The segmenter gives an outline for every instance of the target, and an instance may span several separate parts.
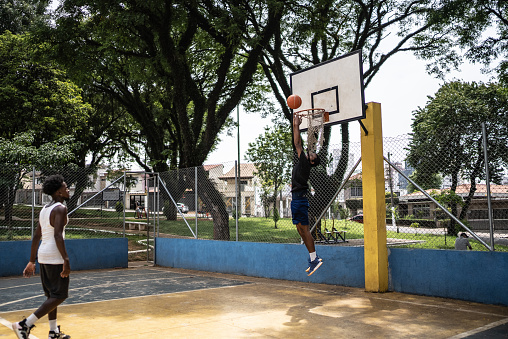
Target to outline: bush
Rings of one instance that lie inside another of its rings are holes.
[[[123,203],[121,201],[117,201],[115,205],[115,210],[119,213],[123,212],[124,208]]]
[[[275,228],[277,228],[277,223],[280,218],[280,216],[277,208],[275,207],[273,212],[273,216],[272,218],[275,224]]]

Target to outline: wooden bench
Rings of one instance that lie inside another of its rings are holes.
[[[126,227],[130,230],[134,230],[145,231],[147,228],[147,223],[145,222],[140,222],[126,221]]]
[[[347,242],[346,237],[347,231],[343,230],[338,230],[333,227],[332,226],[332,230],[330,231],[325,228],[324,229],[326,235],[326,239],[329,244],[331,242],[336,243],[343,242]]]

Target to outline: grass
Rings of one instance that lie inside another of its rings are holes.
[[[115,211],[95,209],[81,209],[71,215],[70,221],[65,235],[68,239],[83,238],[94,238],[117,237],[122,236],[123,228],[123,214]],[[243,217],[238,220],[239,236],[239,241],[279,243],[300,243],[300,238],[295,227],[292,223],[291,219],[283,218],[278,221],[276,229],[272,219],[257,217]],[[442,232],[433,234],[418,233],[418,229],[415,228],[415,233],[397,233],[393,231],[387,231],[387,238],[391,238],[424,241],[420,243],[396,246],[404,248],[444,249],[454,249],[455,237],[445,236]],[[11,229],[0,228],[0,241],[15,240],[29,240],[31,236],[31,206],[14,205],[14,216],[26,215],[22,220],[14,220],[10,222]],[[161,215],[159,226],[159,233],[163,234],[193,238],[196,227],[196,219],[187,217],[189,228],[181,217],[176,220],[167,220]],[[323,220],[321,227],[330,230],[333,225],[336,229],[347,231],[347,239],[364,239],[363,224],[344,220]],[[197,221],[198,239],[213,239],[213,223],[211,219],[202,218]],[[236,223],[234,219],[229,219],[230,241],[236,241]],[[479,251],[488,251],[485,247],[474,239],[470,239],[473,249]],[[496,251],[508,251],[508,246],[496,245]],[[128,213],[125,221],[141,221]],[[119,234],[104,233],[99,230],[115,231]],[[6,222],[0,220],[0,226],[7,226]],[[147,235],[143,233],[138,236],[144,239]],[[40,208],[36,208],[37,215]],[[73,228],[82,228],[74,231]]]

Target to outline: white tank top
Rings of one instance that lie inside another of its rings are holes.
[[[53,209],[57,206],[65,206],[61,203],[55,203],[51,206],[45,205],[41,211],[40,210],[39,222],[41,226],[42,234],[42,241],[39,247],[38,252],[38,262],[42,264],[63,264],[64,262],[63,258],[58,250],[54,236],[54,227],[50,223],[50,216]],[[62,235],[65,240],[65,226]],[[68,218],[66,215],[66,221],[65,225],[68,223]]]

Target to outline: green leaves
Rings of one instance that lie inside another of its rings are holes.
[[[17,134],[11,139],[6,139],[0,138],[0,163],[6,166],[16,166],[20,168],[29,169],[34,166],[38,168],[50,168],[54,166],[62,165],[70,161],[74,157],[73,153],[73,149],[76,145],[73,138],[68,136],[59,139],[53,142],[45,143],[39,147],[33,146],[34,133],[30,131]]]
[[[43,144],[79,131],[88,118],[90,106],[83,102],[80,89],[66,77],[65,73],[49,60],[40,59],[36,54],[41,53],[45,47],[35,45],[29,35],[14,35],[8,32],[0,36],[0,118],[2,122],[0,126],[0,137],[11,138],[16,134],[25,132],[30,130],[33,134],[32,139],[33,145],[37,147]]]

